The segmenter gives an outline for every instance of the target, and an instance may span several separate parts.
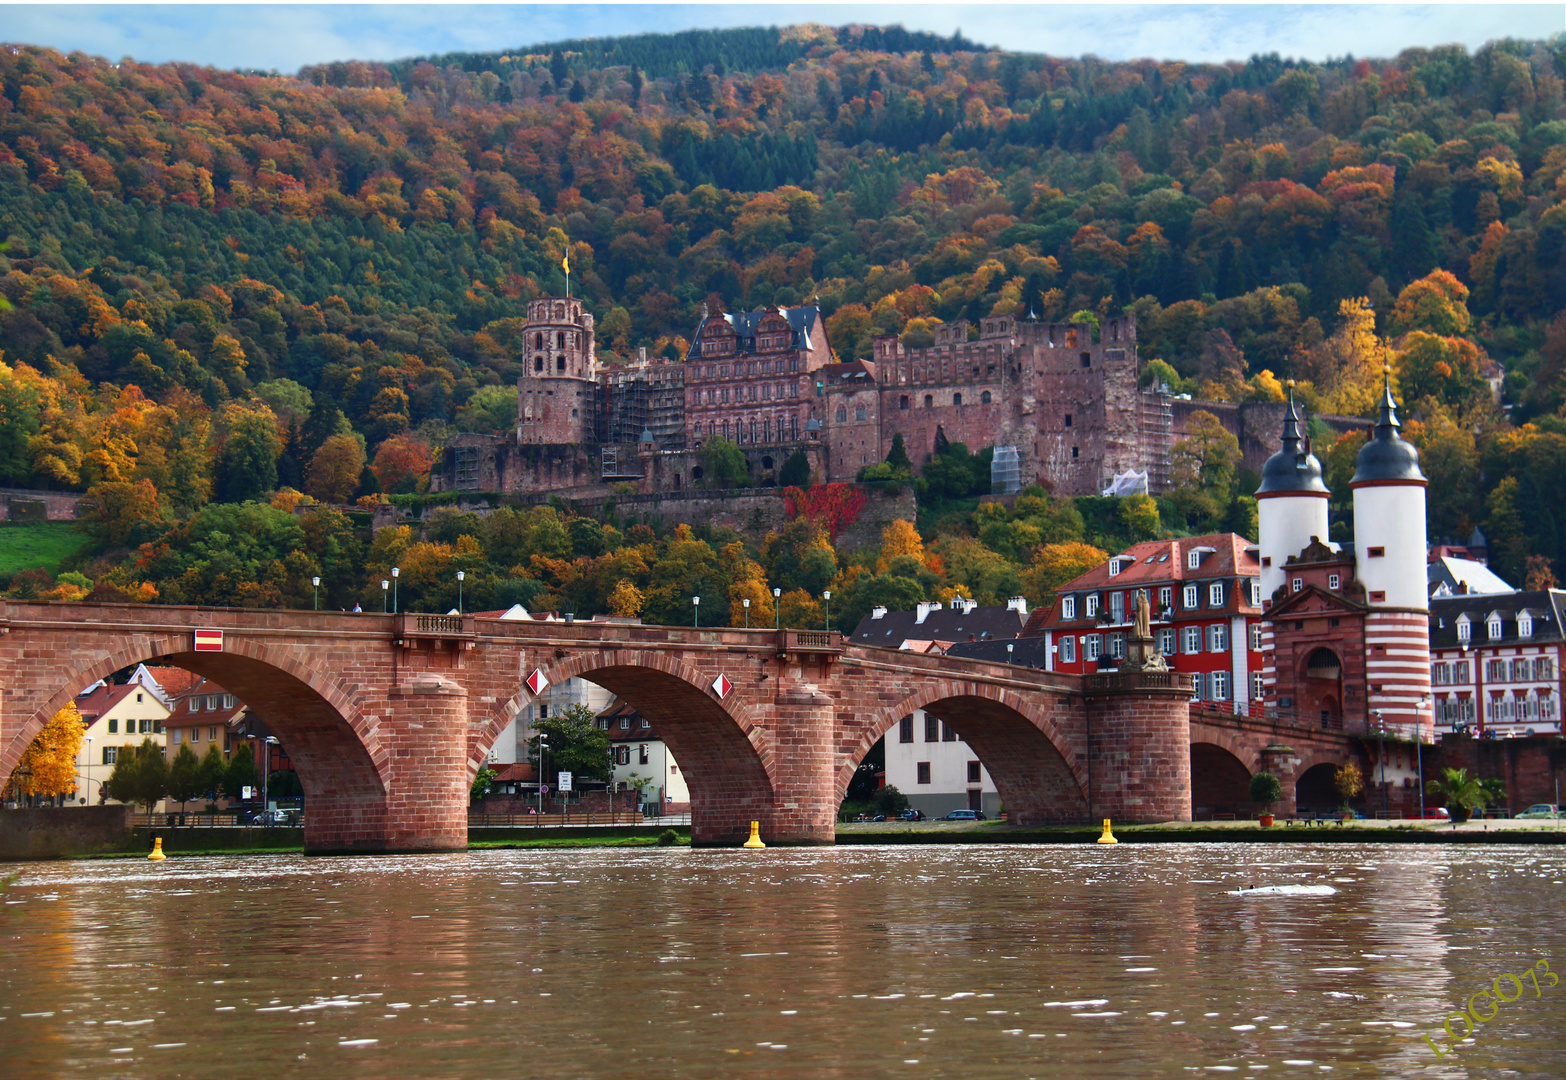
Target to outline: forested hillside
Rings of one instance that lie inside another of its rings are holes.
[[[1432,477],[1432,533],[1489,532],[1504,573],[1561,571],[1566,539],[1546,496],[1566,459],[1566,208],[1566,39],[1407,51],[1395,57],[1305,65],[1269,56],[1221,66],[1027,56],[896,29],[804,27],[565,42],[550,50],[324,66],[284,78],[106,61],[15,44],[0,51],[0,484],[98,490],[104,551],[189,542],[192,514],[210,502],[268,501],[280,486],[334,502],[418,487],[429,460],[455,429],[503,430],[514,412],[512,344],[528,297],[564,289],[560,260],[569,250],[573,288],[598,314],[603,359],[680,354],[705,298],[738,308],[819,298],[840,357],[866,356],[876,333],[927,342],[932,322],[1014,311],[1052,318],[1136,310],[1147,376],[1212,399],[1276,398],[1288,377],[1311,406],[1352,413],[1368,410],[1382,365],[1390,362]],[[1242,476],[1207,444],[1184,448],[1192,499],[1165,507],[1165,530],[1243,523]],[[945,528],[976,540],[985,523],[954,516]],[[1504,410],[1484,380],[1504,370]],[[1025,570],[1038,543],[1005,554]],[[1332,450],[1339,471],[1353,445]]]

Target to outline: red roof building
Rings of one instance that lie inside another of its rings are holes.
[[[1260,564],[1256,545],[1236,533],[1138,543],[1061,587],[1052,605],[1035,610],[1021,636],[1047,638],[1048,670],[1077,674],[1114,669],[1125,655],[1126,640],[1133,627],[1136,593],[1146,590],[1151,611],[1151,629],[1156,645],[1173,670],[1197,675],[1197,698],[1244,712],[1261,695]]]

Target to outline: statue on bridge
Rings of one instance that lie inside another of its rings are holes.
[[[1135,596],[1134,624],[1135,628],[1134,636],[1139,639],[1151,639],[1151,614],[1147,590],[1138,590]]]
[[[1125,658],[1118,666],[1121,672],[1163,672],[1168,670],[1167,662],[1154,644],[1151,629],[1151,614],[1148,591],[1144,589],[1136,592],[1133,604],[1133,631],[1128,638]]]

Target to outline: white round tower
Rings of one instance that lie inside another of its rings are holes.
[[[1398,435],[1399,423],[1388,380],[1375,433],[1358,454],[1356,473],[1352,481],[1355,536],[1356,574],[1366,591],[1366,602],[1372,607],[1400,608],[1422,612],[1428,611],[1426,508],[1426,480],[1419,467],[1417,450]]]
[[[1284,565],[1288,558],[1298,555],[1317,537],[1325,544],[1328,540],[1329,491],[1324,483],[1321,463],[1310,451],[1309,441],[1300,435],[1300,419],[1291,392],[1283,428],[1282,448],[1265,462],[1262,482],[1256,493],[1258,504],[1258,532],[1262,593],[1265,604],[1286,579]]]

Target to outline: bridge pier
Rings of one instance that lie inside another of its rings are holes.
[[[388,691],[388,713],[399,722],[385,727],[382,754],[386,756],[384,793],[342,793],[330,791],[309,794],[305,819],[305,843],[307,854],[328,854],[461,851],[467,848],[467,808],[470,790],[468,771],[468,693],[461,684],[430,672],[409,673]]]
[[[1089,676],[1086,681],[1091,817],[1130,822],[1187,821],[1191,818],[1191,774],[1189,705],[1191,693],[1188,677],[1174,672],[1124,671]]]
[[[1278,743],[1272,743],[1261,751],[1261,768],[1275,776],[1280,781],[1281,795],[1272,812],[1282,817],[1293,817],[1297,811],[1297,793],[1298,769],[1301,759],[1291,747]]]

